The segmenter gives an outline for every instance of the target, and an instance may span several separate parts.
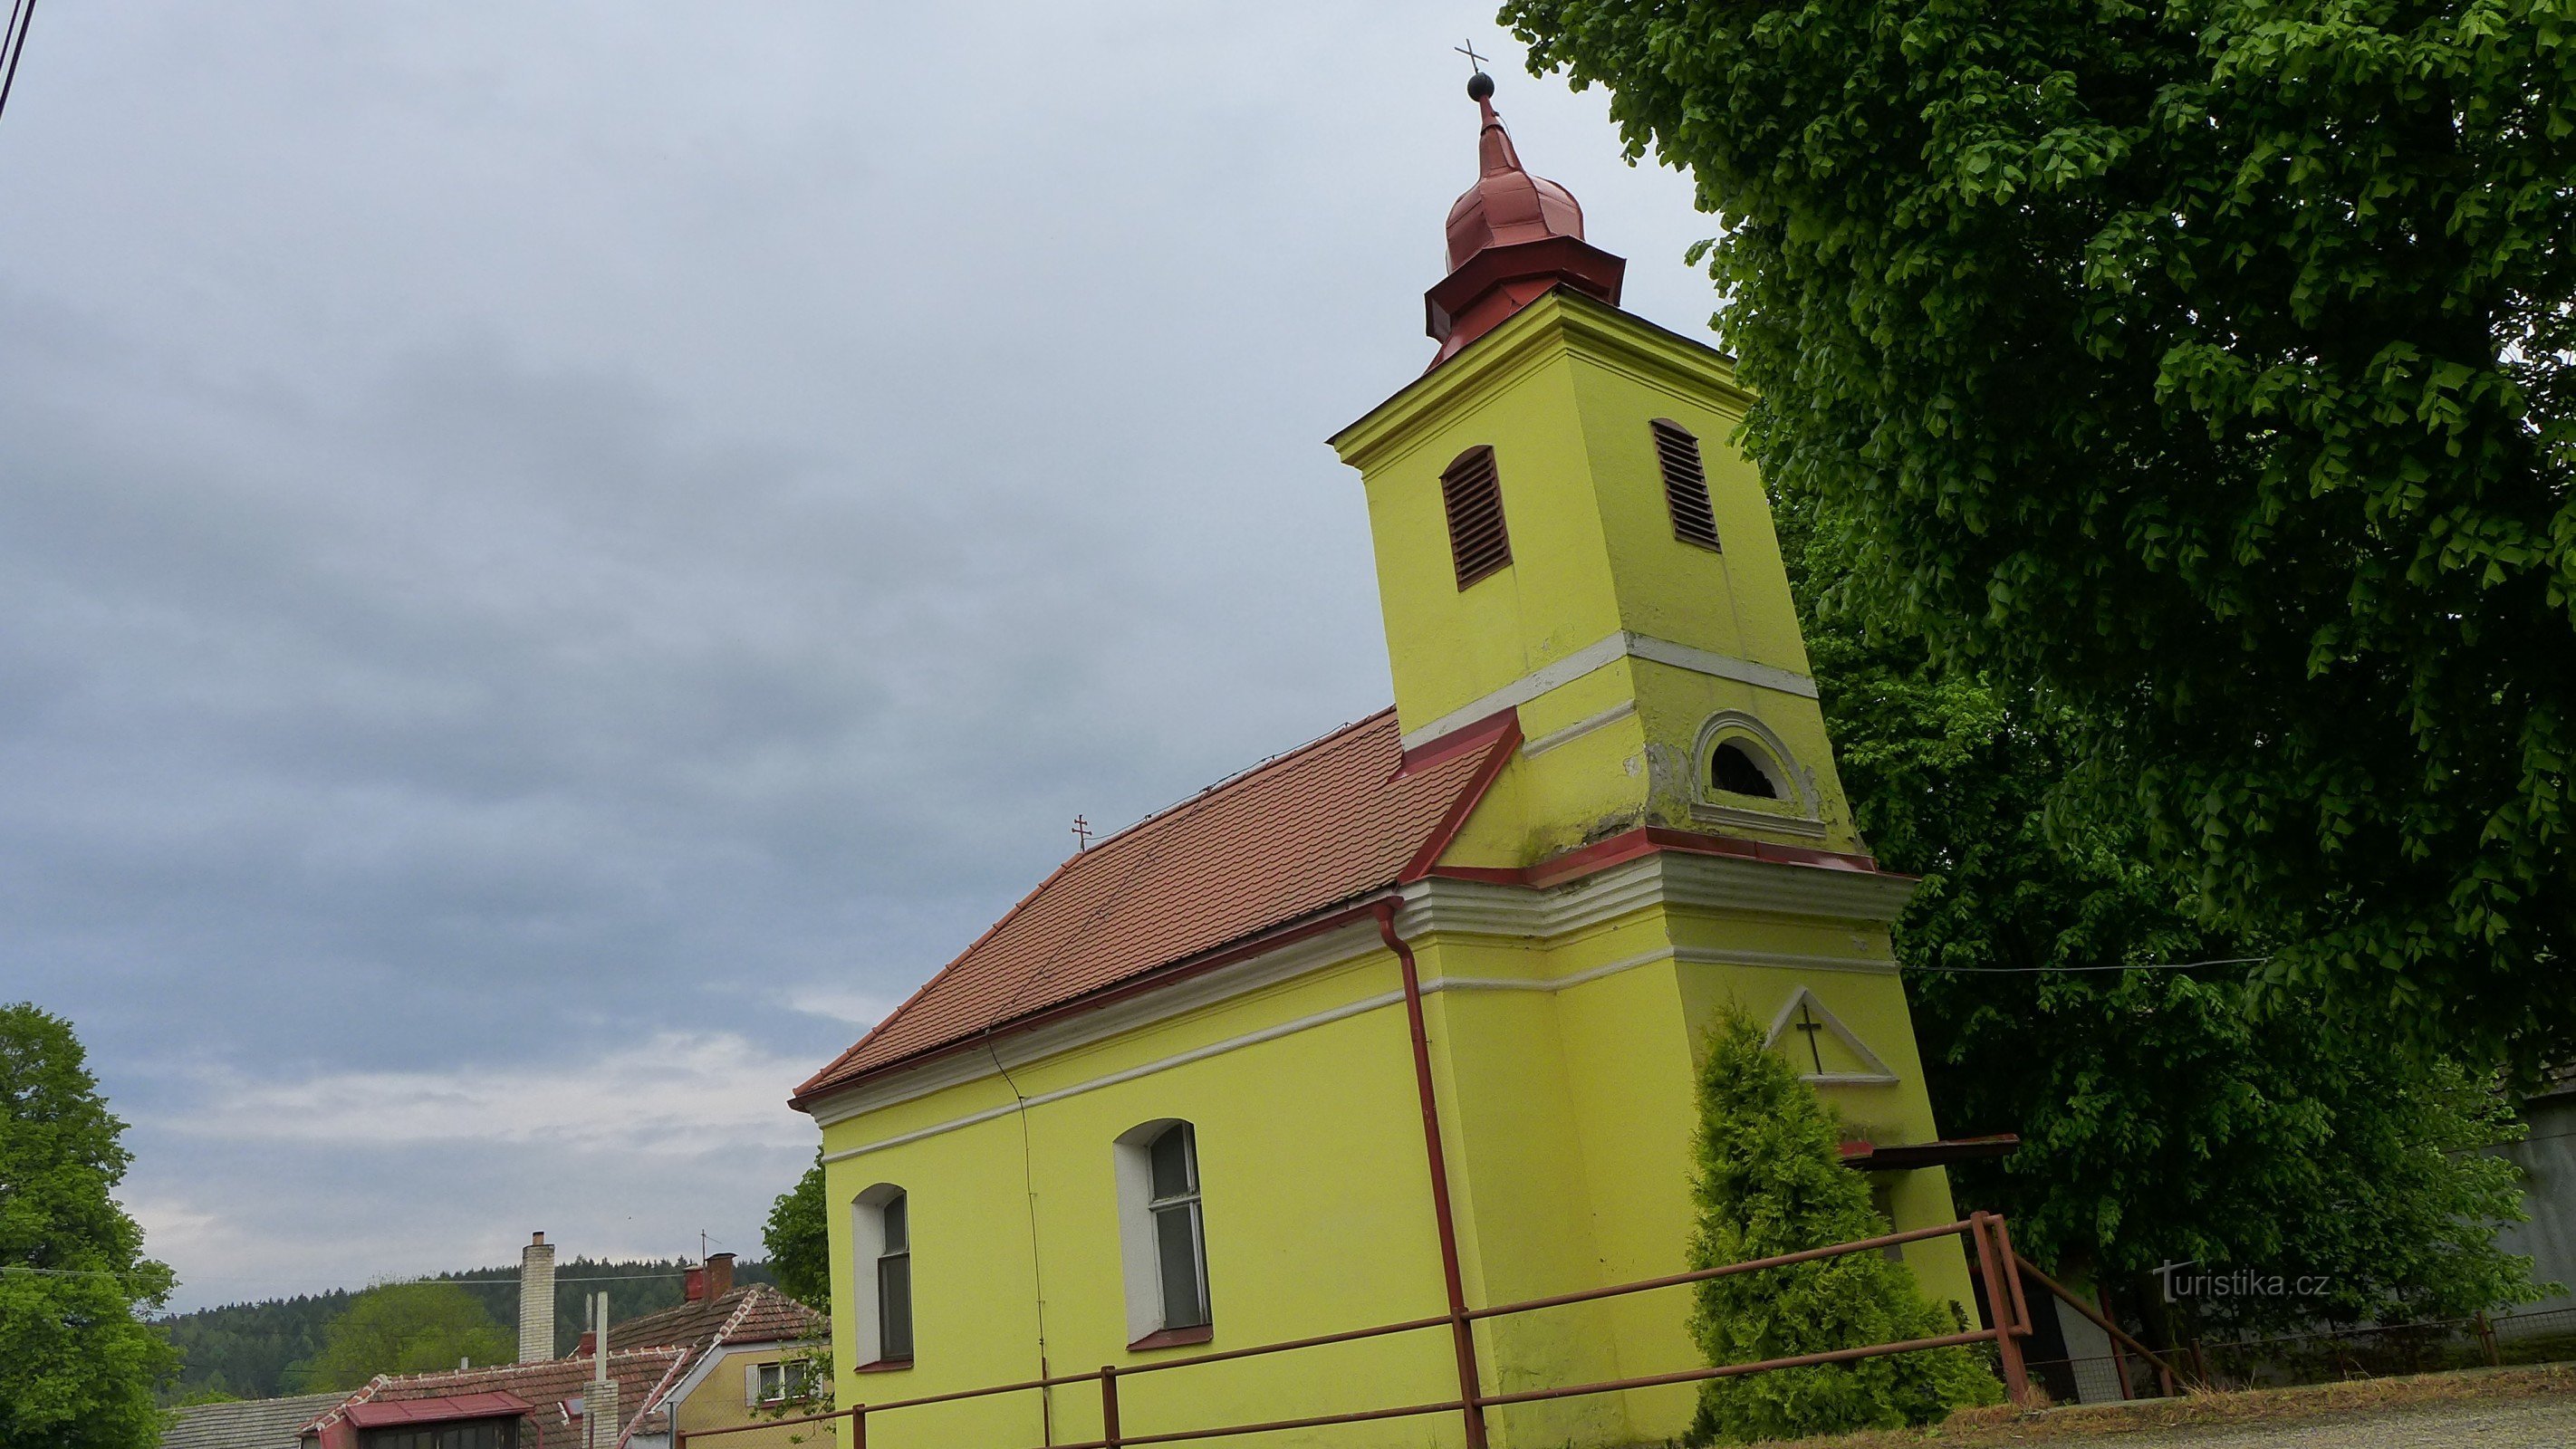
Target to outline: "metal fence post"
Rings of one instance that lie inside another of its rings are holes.
[[[1123,1438],[1117,1383],[1117,1369],[1115,1365],[1104,1365],[1100,1371],[1100,1386],[1103,1439],[1106,1449],[1120,1449]]]
[[[863,1402],[853,1406],[850,1414],[852,1426],[852,1449],[867,1449],[867,1407]]]
[[[2023,1326],[2014,1317],[2015,1296],[2004,1278],[2012,1266],[1999,1260],[1999,1247],[1991,1226],[1993,1215],[1981,1210],[1971,1216],[1970,1223],[1987,1292],[1990,1326],[1996,1329],[1995,1343],[2008,1397],[2017,1405],[2028,1407],[2032,1399],[2019,1332]]]

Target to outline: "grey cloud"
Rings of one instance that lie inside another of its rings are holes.
[[[802,1159],[778,1137],[645,1167],[651,1124],[607,1121],[577,1145],[251,1141],[224,1124],[361,1073],[442,1074],[463,1093],[506,1072],[595,1073],[663,1034],[737,1041],[787,1089],[857,1033],[849,1016],[900,998],[1066,853],[1073,814],[1114,827],[1387,700],[1362,499],[1320,440],[1421,369],[1420,292],[1437,274],[1441,214],[1472,173],[1474,131],[1451,46],[1479,15],[1428,4],[847,7],[469,3],[395,11],[255,1],[227,6],[47,10],[0,136],[0,988],[74,1016],[141,1153],[132,1186],[197,1302],[505,1254],[530,1203],[578,1250],[672,1248],[706,1226],[749,1248],[761,1208]],[[1622,166],[1599,102],[1496,69],[1524,155],[1583,196],[1594,238],[1631,258],[1630,304],[1686,328],[1711,304],[1679,251],[1706,229],[1679,177]]]

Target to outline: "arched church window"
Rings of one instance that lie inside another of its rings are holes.
[[[1766,799],[1779,799],[1783,796],[1773,771],[1756,754],[1758,747],[1742,740],[1728,740],[1719,744],[1711,754],[1710,783],[1714,790]]]
[[[1681,541],[1712,550],[1721,549],[1698,440],[1693,434],[1668,419],[1655,419],[1650,423],[1675,537]]]
[[[1479,445],[1459,455],[1441,475],[1442,492],[1458,586],[1462,590],[1507,566],[1512,562],[1493,448]]]
[[[914,1359],[912,1260],[908,1194],[893,1184],[880,1184],[860,1194],[851,1207],[855,1258],[854,1285],[857,1295],[855,1362],[864,1369],[908,1368]]]
[[[1117,1164],[1131,1348],[1207,1341],[1212,1323],[1206,1270],[1205,1229],[1194,1128],[1189,1122],[1168,1120],[1140,1125],[1117,1140]]]

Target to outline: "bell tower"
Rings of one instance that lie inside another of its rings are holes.
[[[1468,88],[1481,113],[1480,173],[1447,218],[1449,274],[1426,293],[1427,331],[1440,344],[1427,372],[1330,440],[1366,488],[1398,713],[1409,757],[1482,720],[1516,709],[1524,746],[1493,800],[1515,827],[1486,826],[1460,843],[1497,866],[1522,866],[1643,825],[1849,853],[1860,848],[1833,764],[1760,477],[1730,442],[1750,400],[1723,354],[1619,309],[1624,262],[1585,240],[1580,206],[1564,186],[1528,173],[1491,101],[1493,81],[1480,72]]]

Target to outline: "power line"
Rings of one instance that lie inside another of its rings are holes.
[[[2022,967],[1953,967],[1922,965],[1904,965],[1900,969],[1909,973],[1974,975],[1979,974],[2031,974],[2185,970],[2204,967],[2263,964],[2275,958],[2267,956],[2238,958],[2214,958],[2196,961],[2097,965]]]
[[[0,112],[4,112],[22,56],[36,0],[12,0],[12,7],[6,31],[0,31]]]

